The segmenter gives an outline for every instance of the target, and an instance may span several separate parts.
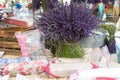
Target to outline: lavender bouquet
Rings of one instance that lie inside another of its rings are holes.
[[[116,53],[116,48],[115,44],[116,44],[115,38],[114,34],[115,36],[116,28],[114,24],[101,24],[100,27],[106,30],[107,30],[107,31],[109,35],[107,37],[106,35],[105,41],[105,45],[107,45],[108,49],[111,54],[114,53]]]
[[[99,22],[98,18],[94,15],[92,11],[87,8],[86,7],[84,4],[77,4],[73,2],[72,1],[70,5],[66,4],[68,3],[64,4],[58,4],[53,8],[46,12],[44,12],[40,14],[38,14],[42,16],[36,21],[37,23],[37,28],[38,28],[42,31],[43,31],[46,37],[46,44],[51,48],[50,46],[52,46],[53,54],[54,52],[55,56],[64,57],[70,57],[74,58],[78,57],[82,57],[84,54],[79,42],[81,38],[88,37],[91,33],[92,35],[92,30],[98,28]]]

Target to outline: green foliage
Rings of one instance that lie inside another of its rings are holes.
[[[71,44],[64,44],[62,45],[60,46],[62,47],[59,47],[55,55],[56,56],[70,58],[82,58],[84,54],[82,47],[81,48],[80,44],[75,44],[69,45]]]
[[[113,38],[116,30],[116,28],[114,24],[102,24],[101,23],[100,28],[102,28],[108,31],[109,37],[110,39]]]

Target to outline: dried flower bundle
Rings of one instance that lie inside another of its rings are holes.
[[[105,46],[106,44],[108,48],[110,53],[116,53],[116,48],[115,43],[116,45],[115,37],[114,37],[116,30],[116,28],[114,24],[103,24],[101,25],[100,26],[100,27],[106,30],[107,30],[108,34],[109,34],[107,38],[106,36],[105,42]]]
[[[83,38],[89,36],[92,32],[92,30],[98,28],[99,22],[98,18],[94,15],[92,11],[87,8],[82,4],[78,5],[79,4],[75,5],[77,4],[72,2],[71,3],[70,5],[64,4],[58,4],[55,8],[48,11],[49,12],[42,12],[44,13],[40,14],[41,16],[42,17],[37,20],[37,22],[38,28],[44,32],[46,36],[46,38],[50,40],[51,41],[56,41],[62,43],[70,43],[68,44],[74,43],[78,43],[82,37]]]
[[[98,17],[94,15],[92,11],[87,8],[85,4],[79,4],[75,2],[71,1],[72,2],[68,5],[67,3],[63,4],[59,4],[59,3],[54,5],[53,8],[50,9],[46,12],[45,12],[38,14],[42,17],[37,18],[36,22],[37,28],[44,32],[46,39],[46,43],[47,47],[52,46],[51,49],[52,53],[55,53],[55,55],[61,57],[78,58],[82,57],[84,54],[84,53],[79,43],[82,38],[87,37],[91,34],[93,30],[99,27],[99,22]]]

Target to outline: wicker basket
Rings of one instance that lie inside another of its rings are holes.
[[[33,28],[31,27],[27,27],[29,28],[23,27],[10,27],[6,28],[1,28],[0,31],[0,51],[4,51],[6,55],[7,54],[11,55],[20,54],[21,54],[20,47],[14,34],[15,32],[19,31],[23,31]]]

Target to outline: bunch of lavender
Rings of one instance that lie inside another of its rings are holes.
[[[109,24],[104,24],[100,25],[100,27],[106,30],[107,30],[109,35],[106,37],[105,42],[105,46],[106,44],[110,53],[116,53],[116,49],[115,45],[116,43],[114,35],[115,35],[116,29],[115,25],[111,24],[107,25]]]
[[[87,6],[83,4],[79,4],[72,2],[71,2],[69,6],[66,2],[66,4],[57,4],[55,7],[55,8],[49,10],[49,11],[41,13],[41,17],[36,21],[37,27],[38,28],[42,31],[44,32],[46,39],[51,45],[55,47],[53,50],[56,50],[55,54],[59,55],[61,57],[81,57],[83,55],[83,51],[78,43],[82,38],[87,37],[91,34],[92,34],[92,30],[98,28],[99,26],[99,22],[98,18],[94,15],[92,11],[85,7]],[[65,44],[70,44],[66,46]],[[74,44],[78,44],[79,45],[74,45]],[[72,54],[71,55],[71,56],[68,55]]]
[[[84,7],[86,6],[79,4],[81,5],[77,5],[74,3],[69,4],[71,5],[64,4],[66,5],[60,4],[57,5],[55,9],[52,9],[47,12],[42,12],[44,13],[40,14],[41,16],[37,22],[38,28],[44,32],[46,36],[46,38],[50,39],[52,41],[57,41],[61,43],[76,43],[80,41],[80,39],[88,36],[92,33],[92,30],[98,28],[98,22],[99,24],[98,18],[88,9]]]

